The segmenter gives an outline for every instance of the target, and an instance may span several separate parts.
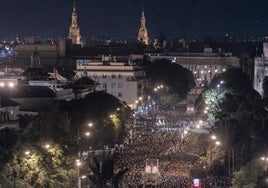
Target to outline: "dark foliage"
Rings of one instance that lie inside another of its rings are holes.
[[[173,63],[171,63],[171,61],[165,59],[161,59],[153,62],[144,62],[143,65],[146,69],[146,74],[147,78],[151,81],[152,88],[160,84],[163,84],[168,87],[169,93],[177,95],[178,98],[183,99],[185,98],[188,91],[195,86],[194,79],[192,73],[188,70],[177,64]]]

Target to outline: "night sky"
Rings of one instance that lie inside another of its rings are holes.
[[[171,37],[212,36],[219,36],[227,33],[231,35],[263,36],[268,34],[268,0],[142,0],[76,0],[76,4],[78,15],[78,23],[80,27],[82,37],[108,38],[121,39],[133,38],[137,36],[138,29],[140,24],[140,18],[142,9],[144,8],[150,38],[155,38],[161,33]],[[73,0],[2,0],[0,7],[1,26],[0,29],[0,39],[7,37],[12,37],[17,34],[21,37],[30,36],[53,37],[67,37],[70,24]]]

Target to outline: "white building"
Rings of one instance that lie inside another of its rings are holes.
[[[122,101],[124,101],[132,108],[136,108],[136,100],[144,95],[145,81],[145,71],[141,67],[134,65],[130,65],[122,62],[104,61],[96,62],[89,60],[77,60],[76,78],[80,78],[84,76],[88,76],[89,77],[99,84],[95,90],[102,90],[118,98]]]
[[[177,53],[169,53],[168,55],[162,54],[146,54],[151,62],[162,59],[166,59],[172,61],[170,62],[176,63],[189,70],[193,73],[195,80],[197,86],[203,86],[204,83],[208,83],[211,81],[215,74],[221,73],[227,70],[228,68],[233,67],[239,67],[239,60],[237,57],[233,57],[231,53],[213,53],[211,49],[205,48],[203,53],[189,53],[185,52]]]
[[[264,43],[263,46],[263,53],[262,57],[255,57],[254,64],[254,88],[262,97],[263,95],[263,84],[265,77],[268,77],[268,43]]]

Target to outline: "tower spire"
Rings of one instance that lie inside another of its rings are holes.
[[[73,12],[76,12],[75,0],[73,3]]]
[[[144,8],[143,7],[141,19],[141,23],[137,39],[144,44],[148,45],[149,43],[148,32],[146,26],[146,20],[144,12]]]
[[[77,23],[77,15],[75,1],[74,2],[73,7],[72,18],[71,25],[70,25],[68,38],[71,39],[73,44],[78,44],[82,43],[80,41],[81,37],[80,33],[80,29]]]

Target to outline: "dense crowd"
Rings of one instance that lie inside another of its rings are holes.
[[[137,114],[136,119],[140,119],[140,122],[144,122],[149,119],[151,128],[147,129],[136,130],[133,139],[133,143],[124,148],[124,153],[117,156],[115,162],[115,169],[129,168],[129,171],[125,174],[123,179],[121,182],[121,187],[136,188],[148,184],[148,179],[146,175],[147,161],[149,159],[155,160],[156,158],[159,162],[159,173],[154,174],[158,180],[153,183],[149,181],[151,183],[156,185],[161,188],[186,188],[191,187],[193,176],[193,171],[195,170],[202,173],[206,167],[207,161],[201,160],[199,159],[207,159],[207,139],[201,139],[208,136],[205,133],[193,131],[193,125],[196,121],[193,116],[186,115],[186,108],[183,106],[157,106],[157,108],[152,110],[147,114]],[[226,186],[230,185],[230,180],[223,177],[219,178],[210,176],[202,179],[202,183],[205,187],[218,186]],[[185,134],[186,127],[188,131]]]
[[[125,149],[124,155],[119,155],[115,164],[118,169],[126,167],[130,169],[123,179],[122,184],[129,185],[126,187],[132,187],[138,186],[144,183],[144,181],[142,173],[145,169],[145,163],[146,159],[159,159],[159,167],[160,175],[158,184],[162,187],[182,187],[187,185],[190,183],[191,175],[190,170],[194,168],[199,165],[197,156],[205,154],[204,147],[200,147],[200,143],[192,143],[191,147],[186,147],[185,143],[181,142],[180,133],[176,132],[168,132],[155,131],[151,132],[138,132],[135,136],[134,143],[127,147]],[[189,134],[186,140],[187,143],[189,139],[198,142],[197,135],[193,135]]]

